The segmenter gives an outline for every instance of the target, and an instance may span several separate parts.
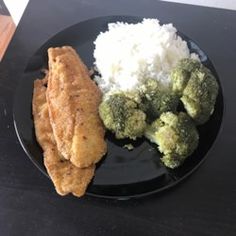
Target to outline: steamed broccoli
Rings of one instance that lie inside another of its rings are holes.
[[[183,96],[181,97],[181,101],[182,101],[186,110],[191,117],[195,120],[197,124],[202,124],[206,122],[209,118],[213,112],[214,110],[215,103],[218,92],[218,85],[215,78],[213,76],[209,71],[197,70],[191,75],[191,76],[188,83],[183,92]]]
[[[211,72],[203,65],[199,62],[195,60],[191,59],[184,59],[179,62],[176,68],[172,71],[171,75],[172,83],[172,88],[175,93],[181,96],[181,100],[186,110],[190,117],[192,117],[197,124],[202,124],[207,121],[214,110],[215,103],[218,92],[218,84],[215,78]]]
[[[181,96],[183,92],[183,91],[186,86],[188,82],[192,72],[201,67],[201,63],[199,61],[187,58],[181,60],[180,61],[175,68],[171,71],[172,87],[173,91],[177,94]]]
[[[118,93],[110,95],[103,99],[103,100],[99,107],[99,113],[102,120],[106,128],[110,130],[115,134],[118,139],[126,138],[135,139],[142,136],[146,127],[146,117],[145,113],[138,108],[138,104],[133,100],[124,94],[122,93]]]
[[[175,168],[182,164],[185,159],[190,155],[191,155],[198,145],[199,136],[196,128],[190,117],[186,113],[180,112],[179,114],[175,114],[171,112],[166,112],[161,115],[159,119],[157,119],[149,126],[147,128],[145,132],[145,136],[152,142],[157,144],[160,152],[164,154],[164,155],[161,159],[165,166],[171,168]]]
[[[140,94],[141,100],[140,107],[146,114],[149,120],[153,120],[159,117],[163,112],[172,111],[176,111],[179,101],[179,97],[173,92],[169,89],[167,88],[163,88],[158,82],[158,81],[151,79],[150,79],[146,81],[146,83],[138,90],[140,90]]]

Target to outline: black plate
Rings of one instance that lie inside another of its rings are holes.
[[[134,151],[129,151],[121,147],[129,141],[125,140],[119,141],[115,140],[113,135],[107,133],[108,148],[108,152],[106,156],[98,165],[94,179],[87,190],[87,194],[90,195],[109,198],[126,199],[133,197],[138,197],[161,191],[170,187],[180,182],[197,168],[207,155],[215,140],[219,131],[222,120],[223,112],[223,102],[222,89],[220,89],[214,113],[209,121],[204,125],[199,127],[200,137],[200,142],[198,147],[194,154],[188,158],[182,166],[175,170],[171,170],[163,166],[160,162],[160,155],[154,146],[144,139],[140,139],[133,143],[135,147]],[[19,85],[15,96],[14,113],[14,120],[16,132],[22,146],[26,153],[35,165],[46,175],[47,175],[43,162],[42,150],[36,141],[33,124],[31,106],[33,86],[34,79],[42,77],[41,69],[47,67],[47,48],[52,47],[70,45],[74,47],[88,67],[92,66],[94,61],[93,54],[94,47],[93,43],[99,32],[107,30],[107,24],[111,22],[122,21],[133,23],[139,22],[143,19],[137,17],[123,16],[110,16],[93,19],[76,24],[60,32],[46,42],[32,57],[29,61]],[[199,55],[201,60],[215,75],[219,83],[220,82],[213,66],[206,54],[190,39],[181,33],[177,33],[187,42],[191,52],[195,52]]]

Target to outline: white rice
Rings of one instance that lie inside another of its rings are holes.
[[[197,54],[190,54],[187,43],[176,34],[177,31],[175,27],[171,24],[160,25],[158,19],[143,19],[142,23],[131,24],[120,22],[108,24],[108,31],[100,33],[94,42],[95,46],[94,55],[96,67],[101,76],[96,78],[98,85],[103,92],[124,91],[135,91],[147,79],[157,79],[163,86],[168,87],[170,84],[170,79],[169,75],[171,70],[177,63],[180,59],[192,57],[198,59]]]

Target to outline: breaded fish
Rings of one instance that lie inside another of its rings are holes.
[[[105,131],[101,120],[98,113],[98,109],[102,96],[101,92],[94,82],[90,79],[88,70],[73,48],[68,46],[52,48],[48,48],[49,66],[49,73],[47,93],[47,100],[49,107],[49,114],[54,136],[59,150],[65,158],[69,160],[78,167],[87,167],[98,162],[106,152],[107,148],[104,138]]]
[[[48,107],[46,100],[46,88],[47,78],[41,80],[36,80],[34,83],[34,88],[32,105],[33,111],[35,130],[37,140],[41,146],[43,150],[44,154],[44,163],[48,173],[53,183],[58,194],[63,195],[70,193],[74,195],[79,197],[83,195],[94,174],[95,169],[95,165],[82,169],[75,166],[69,161],[63,158],[63,156],[58,152],[56,144],[50,122],[49,118]]]

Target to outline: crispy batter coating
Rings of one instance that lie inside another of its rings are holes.
[[[49,73],[47,95],[47,100],[49,107],[49,112],[50,120],[58,149],[63,156],[78,167],[87,167],[98,162],[106,152],[107,148],[104,138],[105,130],[98,114],[98,109],[102,96],[101,92],[94,82],[90,79],[88,70],[77,54],[74,49],[68,46],[48,49],[49,65]]]
[[[46,88],[47,78],[41,80],[36,80],[34,83],[34,89],[32,105],[33,111],[35,129],[36,137],[38,142],[41,146],[43,150],[44,154],[44,163],[48,173],[53,183],[58,194],[63,195],[70,193],[78,197],[82,196],[85,192],[87,187],[91,180],[94,174],[95,169],[95,165],[85,168],[79,168],[75,166],[69,161],[63,158],[63,157],[59,152],[57,148],[50,122],[49,118],[48,107],[46,99]]]

